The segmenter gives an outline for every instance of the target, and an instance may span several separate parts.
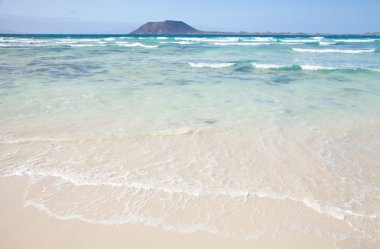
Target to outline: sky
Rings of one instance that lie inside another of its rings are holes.
[[[188,1],[174,0],[141,0],[137,1],[123,0],[0,0],[0,31],[9,31],[25,33],[126,33],[149,21],[180,20],[201,30],[212,31],[291,32],[355,33],[359,33],[380,31],[380,0],[289,0],[192,0]]]

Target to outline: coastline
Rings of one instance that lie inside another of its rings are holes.
[[[182,233],[171,231],[166,231],[159,227],[151,227],[140,225],[109,225],[93,224],[77,220],[60,220],[34,208],[24,206],[23,197],[30,181],[27,177],[0,177],[0,193],[2,197],[2,206],[0,210],[0,217],[2,221],[0,225],[1,236],[0,247],[9,249],[24,248],[34,249],[55,248],[88,248],[97,249],[111,247],[115,249],[136,248],[163,248],[167,249],[176,248],[216,248],[220,249],[239,248],[252,248],[273,249],[277,248],[294,249],[302,249],[306,247],[312,249],[332,249],[337,247],[330,240],[324,237],[306,235],[300,232],[286,231],[273,237],[265,237],[258,240],[250,240],[224,237],[203,232],[193,233]]]
[[[2,37],[1,57],[8,63],[2,67],[0,93],[2,100],[0,131],[0,190],[3,202],[1,211],[3,238],[0,247],[9,248],[112,248],[309,248],[311,243],[316,248],[378,248],[379,218],[379,116],[379,39],[307,37],[230,37],[201,35],[201,38],[157,35],[139,36],[64,36]]]

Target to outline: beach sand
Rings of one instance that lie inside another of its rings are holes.
[[[195,233],[182,233],[165,230],[159,227],[152,227],[140,225],[111,225],[93,224],[78,220],[61,220],[51,216],[32,207],[25,207],[23,197],[30,180],[25,177],[1,177],[0,182],[1,205],[0,210],[0,248],[15,249],[25,248],[34,249],[53,248],[57,249],[62,248],[94,248],[124,248],[236,248],[258,248],[262,249],[281,248],[297,249],[310,248],[322,249],[336,248],[331,240],[323,237],[306,235],[302,233],[293,231],[282,232],[274,237],[264,237],[258,240],[252,240],[224,237],[203,232]]]

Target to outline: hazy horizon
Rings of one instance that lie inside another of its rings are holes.
[[[68,0],[64,3],[56,1],[38,0],[32,2],[24,0],[0,0],[0,32],[7,31],[11,33],[78,33],[121,34],[128,33],[149,21],[180,20],[200,30],[211,31],[237,32],[241,31],[252,32],[294,32],[317,33],[334,33],[338,34],[351,33],[379,32],[380,22],[378,15],[380,11],[380,1],[366,0],[360,2],[352,1],[336,1],[332,3],[326,0],[322,0],[314,3],[306,3],[300,0],[292,0],[284,2],[269,0],[265,2],[238,0],[234,2],[218,1],[202,2],[198,0],[180,3],[173,0],[147,1],[141,1],[137,3],[126,3],[120,0],[113,0],[106,2],[93,2],[86,0],[79,2]]]

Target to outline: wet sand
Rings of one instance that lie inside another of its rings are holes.
[[[165,230],[159,227],[150,227],[139,225],[109,225],[93,224],[77,220],[61,220],[50,216],[32,207],[25,207],[23,197],[30,180],[25,177],[1,177],[0,182],[0,190],[1,200],[0,217],[1,221],[0,226],[0,248],[15,249],[27,248],[32,249],[59,248],[91,248],[95,249],[99,248],[132,248],[136,249],[141,248],[236,248],[256,248],[265,249],[284,248],[295,249],[300,248],[321,249],[336,248],[332,241],[323,237],[306,235],[299,232],[292,231],[282,232],[274,237],[264,237],[258,240],[251,240],[236,238],[228,238],[203,232],[195,233],[182,233]]]

